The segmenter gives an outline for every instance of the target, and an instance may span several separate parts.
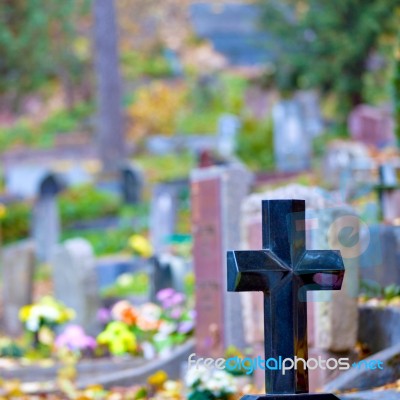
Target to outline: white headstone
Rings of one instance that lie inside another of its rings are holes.
[[[236,141],[237,135],[241,125],[240,120],[237,116],[230,114],[223,114],[218,121],[218,150],[221,155],[228,158],[233,156],[235,152],[236,148]]]
[[[309,136],[305,127],[305,121],[300,104],[294,100],[288,100],[277,103],[273,108],[274,142],[274,147],[276,166],[279,171],[299,171],[308,169],[310,167],[311,151],[311,137]]]

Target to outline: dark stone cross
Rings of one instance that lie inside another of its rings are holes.
[[[328,250],[306,250],[305,229],[305,200],[263,200],[262,205],[262,251],[229,251],[227,255],[228,277],[228,291],[238,292],[243,291],[262,291],[264,295],[264,316],[265,360],[272,358],[278,360],[288,358],[294,361],[296,357],[308,360],[307,334],[307,309],[306,294],[308,290],[340,290],[345,272],[340,251]],[[266,389],[268,395],[254,396],[245,396],[241,400],[281,400],[320,399],[329,400],[338,398],[331,394],[308,394],[308,372],[301,360],[297,364],[298,369],[286,370],[284,375],[281,370],[265,369]]]

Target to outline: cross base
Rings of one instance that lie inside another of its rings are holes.
[[[256,395],[246,395],[240,399],[243,400],[339,400],[339,398],[332,394],[316,393],[308,394],[310,393],[304,393],[302,394],[278,394]]]

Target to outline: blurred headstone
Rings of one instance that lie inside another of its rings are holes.
[[[128,165],[121,168],[122,182],[122,196],[125,204],[135,204],[140,203],[142,197],[143,183],[143,175],[140,170],[132,166]]]
[[[230,114],[223,114],[218,121],[218,150],[220,155],[227,158],[234,156],[236,148],[236,143],[237,137],[241,124],[240,120],[237,116]]]
[[[57,247],[53,253],[52,261],[53,273],[54,293],[55,297],[69,307],[75,310],[76,314],[76,318],[75,322],[92,334],[97,332],[98,324],[96,318],[98,310],[100,306],[98,283],[95,265],[95,259],[92,247],[85,239],[78,238],[68,240]]]
[[[376,288],[382,288],[393,284],[400,285],[400,226],[387,225],[381,224],[365,226],[362,232],[363,236],[370,240],[370,244],[366,250],[361,256],[361,276],[362,282],[368,286]]]
[[[318,94],[314,91],[299,91],[296,95],[296,100],[298,100],[301,106],[304,119],[304,123],[308,136],[313,138],[319,136],[323,131],[324,126],[320,108],[319,99]]]
[[[381,209],[382,219],[387,222],[392,223],[400,218],[400,180],[399,182],[400,169],[394,165],[388,164],[384,164],[379,167],[379,175],[380,181],[378,187],[379,198]]]
[[[350,114],[348,120],[348,126],[352,139],[359,141],[368,145],[372,145],[379,148],[391,145],[395,145],[394,125],[394,121],[389,112],[385,110],[368,105],[358,105]]]
[[[64,187],[63,183],[57,175],[50,173],[46,174],[39,184],[37,196],[33,209],[32,224],[32,236],[35,242],[37,258],[43,262],[48,262],[54,247],[58,244],[60,237],[60,219],[57,201],[57,195]]]
[[[155,254],[161,254],[168,244],[168,241],[175,232],[176,223],[180,197],[182,191],[187,189],[187,181],[175,181],[177,182],[159,183],[153,187],[150,214],[150,238]]]
[[[301,107],[298,101],[294,100],[286,100],[278,103],[273,107],[274,143],[274,151],[277,170],[286,172],[293,171],[301,171],[310,168],[311,156],[311,138],[308,134],[304,124],[304,118]]]
[[[34,245],[30,242],[24,242],[19,244],[13,245],[3,250],[2,259],[2,272],[3,292],[2,296],[3,312],[3,325],[5,333],[10,336],[16,337],[22,333],[22,324],[19,318],[19,311],[21,307],[32,303],[33,299],[33,283],[35,263]]]
[[[241,312],[242,307],[240,296],[226,292],[226,270],[225,259],[227,250],[238,247],[240,243],[240,233],[237,228],[240,220],[240,209],[242,201],[249,191],[252,179],[251,174],[240,164],[234,164],[224,167],[212,167],[193,170],[191,177],[192,201],[192,219],[194,267],[196,286],[196,353],[205,356],[221,356],[230,344],[243,349],[245,344],[242,320],[237,317]]]
[[[325,152],[323,163],[323,174],[324,180],[328,183],[331,188],[337,189],[348,190],[348,185],[353,186],[353,177],[356,177],[356,181],[363,184],[368,183],[373,183],[378,178],[371,172],[376,168],[375,163],[371,157],[368,149],[364,144],[356,142],[340,141],[332,141],[328,146]],[[356,170],[365,171],[361,174],[357,174]]]
[[[163,289],[169,288],[173,288],[173,279],[172,274],[171,267],[170,263],[166,262],[156,255],[153,259],[153,268],[151,282],[151,297],[152,301],[156,301],[156,297],[157,293]]]

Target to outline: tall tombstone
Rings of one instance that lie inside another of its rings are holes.
[[[192,218],[194,269],[196,285],[196,313],[197,317],[196,326],[196,353],[206,356],[220,356],[230,344],[243,349],[245,345],[243,325],[241,319],[236,318],[241,311],[241,298],[225,292],[226,285],[225,262],[225,256],[227,249],[240,245],[240,233],[237,227],[240,221],[240,208],[243,200],[249,191],[252,179],[251,175],[240,163],[232,165],[197,169],[192,172],[191,179],[192,205]]]
[[[218,151],[223,157],[230,158],[234,156],[236,149],[236,145],[237,137],[241,124],[240,119],[236,116],[232,114],[224,114],[219,117],[218,123]]]
[[[31,304],[33,300],[33,285],[35,262],[35,250],[32,242],[23,242],[18,244],[9,246],[2,251],[2,273],[3,291],[2,295],[3,313],[3,325],[5,333],[10,336],[16,337],[22,333],[22,324],[18,316],[20,308],[25,305]]]
[[[126,165],[121,168],[121,191],[124,203],[127,204],[139,204],[142,198],[143,182],[143,173],[137,168],[131,165]]]
[[[100,306],[99,291],[95,263],[95,259],[92,247],[89,242],[81,238],[74,238],[66,241],[55,249],[51,262],[53,270],[54,293],[55,297],[69,307],[75,310],[76,314],[76,323],[82,326],[90,333],[96,333],[98,326],[96,318],[97,312]]]
[[[276,104],[273,109],[274,149],[276,166],[279,171],[298,171],[305,170],[310,168],[311,150],[311,138],[307,132],[305,125],[305,120],[301,106],[297,100],[285,100]]]
[[[48,262],[55,246],[59,243],[61,226],[60,228],[60,218],[57,200],[57,194],[63,189],[64,185],[58,176],[52,173],[47,173],[42,179],[39,184],[37,196],[33,209],[32,220],[32,236],[35,242],[37,259],[42,262]]]
[[[94,22],[93,26],[94,48],[94,62],[97,80],[98,118],[97,132],[99,152],[103,167],[103,172],[107,174],[117,173],[120,160],[123,160],[125,154],[124,135],[124,123],[122,111],[122,95],[121,80],[119,68],[118,33],[114,0],[95,0],[93,3],[93,10]]]

